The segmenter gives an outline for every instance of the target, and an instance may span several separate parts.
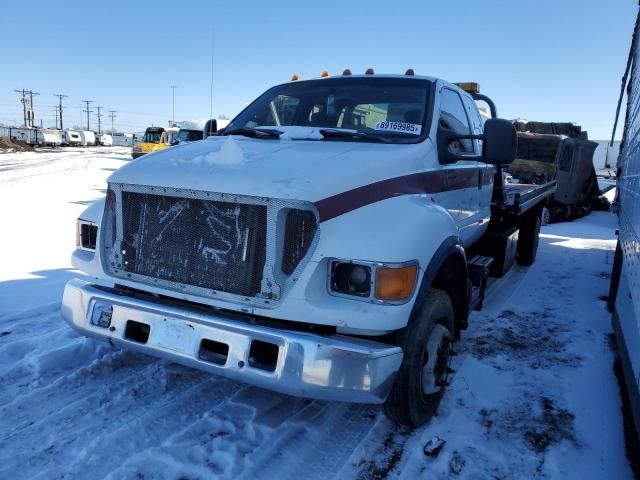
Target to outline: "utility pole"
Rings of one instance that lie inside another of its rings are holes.
[[[172,89],[172,127],[175,123],[175,90],[177,87],[176,85],[172,85],[170,88]]]
[[[86,109],[82,111],[86,112],[87,116],[87,130],[90,130],[90,125],[89,114],[93,112],[94,111],[90,109],[90,103],[94,103],[92,102],[94,101],[86,100],[81,101],[86,104]]]
[[[28,93],[30,97],[31,117],[31,127],[33,127],[35,122],[35,116],[33,108],[33,96],[36,95],[36,96],[40,94],[38,92],[34,92],[30,90]]]
[[[58,105],[54,106],[55,112],[54,116],[55,120],[55,128],[58,129],[59,109]]]
[[[53,95],[59,98],[59,104],[57,113],[59,114],[60,126],[60,130],[63,130],[63,111],[62,98],[66,98],[67,96],[68,95],[60,94],[55,94]],[[56,126],[57,124],[57,118],[56,120]]]
[[[33,127],[34,121],[35,116],[33,110],[33,95],[39,95],[39,93],[35,91],[24,89],[18,90],[13,90],[17,93],[21,93],[22,97],[21,101],[23,105],[24,127]]]
[[[110,114],[109,116],[111,119],[111,126],[112,124],[111,132],[112,136],[114,133],[114,120],[116,116],[117,115],[115,115],[117,111],[111,110],[109,110]]]
[[[17,89],[13,91],[22,95],[21,102],[23,105],[23,116],[24,126],[26,127],[28,126],[27,115],[27,106],[26,97],[26,93],[25,89],[19,90],[18,91]]]
[[[98,135],[101,135],[101,116],[100,110],[105,107],[97,106],[96,109],[97,109],[98,127]]]

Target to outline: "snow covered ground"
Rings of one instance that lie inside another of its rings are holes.
[[[70,268],[69,258],[75,242],[75,218],[90,203],[104,194],[106,176],[129,160],[128,147],[67,149],[56,152],[0,154],[0,478],[131,479],[287,478],[324,479],[330,478],[631,479],[632,475],[624,451],[619,392],[612,370],[611,325],[604,303],[615,243],[613,215],[598,212],[575,222],[544,227],[537,264],[530,268],[517,268],[492,289],[483,312],[474,313],[453,360],[456,373],[435,420],[413,433],[388,423],[377,407],[303,400],[269,392],[80,337],[64,324],[58,312],[64,282],[79,274]],[[436,435],[447,442],[437,458],[424,456],[423,446]]]

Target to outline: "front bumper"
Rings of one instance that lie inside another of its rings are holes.
[[[364,403],[384,403],[403,358],[401,347],[340,335],[326,336],[251,324],[236,320],[218,311],[187,307],[173,303],[124,296],[115,290],[100,287],[75,279],[67,283],[64,292],[61,313],[66,322],[82,334],[183,364],[261,387],[301,397]],[[144,342],[134,341],[128,331],[129,322],[148,326],[148,339]],[[202,346],[212,341],[227,349],[226,355],[218,355],[215,363],[210,362]],[[264,362],[255,360],[256,345],[266,345],[273,351],[273,361],[265,368]],[[98,312],[106,310],[112,312],[108,329],[91,322]]]
[[[132,152],[132,158],[135,159],[140,157],[148,153],[149,152]]]

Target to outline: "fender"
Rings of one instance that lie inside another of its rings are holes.
[[[469,292],[467,284],[467,265],[465,252],[459,238],[454,236],[448,236],[441,244],[435,252],[426,268],[408,321],[411,322],[418,316],[426,297],[428,290],[433,287],[443,287],[439,280],[445,280],[441,273],[447,273],[443,268],[446,262],[452,261],[464,270],[464,277],[460,281],[457,288],[453,294],[448,288],[443,288],[450,296],[452,301],[456,326],[456,338],[459,338],[460,330],[464,329],[468,326],[469,304]]]
[[[105,202],[105,197],[97,200],[88,207],[79,215],[78,219],[95,223],[99,228],[101,223]]]

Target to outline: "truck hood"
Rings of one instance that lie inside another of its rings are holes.
[[[107,181],[111,183],[119,183],[190,189],[215,192],[275,198],[302,200],[313,202],[362,186],[382,180],[423,171],[427,154],[434,148],[430,140],[415,144],[386,144],[330,140],[258,139],[236,136],[213,136],[206,140],[180,145],[147,155],[128,164],[112,174]]]

